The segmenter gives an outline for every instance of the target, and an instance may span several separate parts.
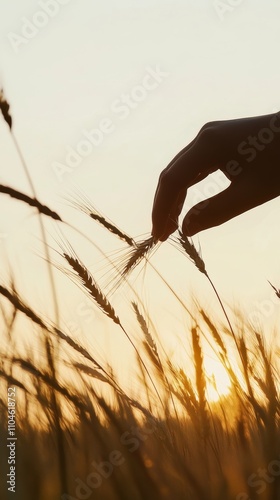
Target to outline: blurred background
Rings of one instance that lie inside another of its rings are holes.
[[[193,139],[203,124],[209,121],[272,113],[280,109],[279,28],[280,4],[275,0],[244,0],[239,2],[202,0],[127,0],[112,1],[78,0],[14,0],[11,4],[0,0],[1,65],[0,80],[11,107],[15,134],[28,165],[38,198],[94,240],[112,260],[118,261],[122,244],[69,205],[68,199],[78,194],[86,195],[94,206],[132,236],[148,235],[151,228],[151,211],[154,193],[160,172],[179,151]],[[231,307],[241,306],[250,320],[255,319],[264,326],[274,324],[279,315],[279,305],[267,280],[280,287],[279,236],[279,216],[280,202],[278,198],[221,226],[201,233],[193,240],[200,246],[208,271],[225,301]],[[50,318],[53,312],[49,282],[36,212],[3,195],[0,199],[1,282],[7,283],[12,272],[19,289],[31,304]],[[105,359],[110,350],[126,354],[125,339],[116,338],[98,310],[81,297],[65,275],[57,273],[56,278],[63,324],[79,336],[85,335],[89,345],[94,345]],[[158,330],[167,338],[174,353],[181,350],[180,336],[183,323],[188,320],[148,265],[144,273],[136,272],[131,279],[133,286],[140,291],[149,310],[155,314]],[[216,299],[204,278],[171,244],[165,243],[153,254],[152,261],[171,285],[191,307],[193,295],[216,313]],[[110,264],[88,241],[74,232],[46,220],[46,227],[54,261],[59,261],[57,242],[67,237],[81,258],[103,283],[110,281]],[[0,119],[0,146],[1,182],[32,196],[29,186],[5,122]],[[215,194],[228,184],[219,173],[190,190],[183,214],[203,197]],[[122,286],[113,298],[121,315],[130,300],[129,290]]]

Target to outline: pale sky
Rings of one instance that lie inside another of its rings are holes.
[[[119,241],[109,239],[91,223],[66,206],[63,197],[77,189],[87,195],[98,208],[132,236],[150,232],[151,227],[150,216],[154,192],[160,171],[196,134],[206,121],[266,114],[280,109],[279,25],[280,3],[276,0],[252,0],[215,2],[211,0],[60,0],[15,0],[8,2],[0,1],[1,66],[0,77],[10,104],[14,122],[14,131],[26,158],[39,198],[70,221],[81,225],[107,252],[120,247]],[[267,283],[267,279],[280,287],[279,236],[279,220],[280,202],[278,198],[221,226],[201,233],[195,242],[199,241],[208,270],[225,300],[232,305],[238,302],[252,311],[269,308],[268,319],[274,318],[279,308]],[[1,267],[1,279],[7,279],[7,259],[11,263],[22,290],[29,296],[35,291],[41,309],[47,308],[44,300],[47,290],[40,256],[44,254],[38,242],[41,238],[35,219],[30,217],[30,210],[2,196],[0,222],[1,242],[4,258]],[[192,291],[209,304],[214,300],[208,285],[188,261],[183,259],[170,245],[164,244],[156,253],[153,261],[176,289],[187,298]],[[31,194],[10,139],[6,125],[0,121],[0,138],[1,182]],[[88,155],[70,167],[66,160],[68,150],[76,151],[92,129],[96,143]],[[164,292],[160,293],[152,278],[147,277],[145,296],[152,303],[164,307]],[[76,234],[71,232],[71,242],[93,269],[99,266]],[[190,193],[186,208],[200,191],[205,189],[206,183]],[[50,235],[56,239],[58,233],[54,225],[47,225]],[[58,162],[67,168],[58,173]],[[68,319],[69,305],[63,319]],[[51,246],[55,247],[54,239],[50,239]],[[143,85],[149,81],[149,90]]]

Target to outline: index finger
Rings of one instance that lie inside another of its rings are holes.
[[[177,221],[183,207],[187,192],[187,188],[200,181],[208,175],[209,171],[203,173],[197,171],[197,168],[193,169],[189,169],[184,165],[185,174],[175,172],[174,165],[169,169],[173,171],[164,170],[160,177],[156,191],[153,205],[152,216],[152,224],[153,222],[152,235],[157,239],[163,241],[178,227]]]
[[[217,148],[215,142],[211,138],[205,128],[197,137],[194,141],[175,157],[171,164],[163,171],[159,179],[153,206],[152,217],[153,226],[152,233],[156,239],[161,239],[162,235],[166,232],[166,226],[170,218],[172,218],[172,211],[177,210],[176,203],[180,202],[180,193],[187,190],[191,186],[204,178],[210,173],[218,168]]]
[[[172,189],[169,188],[167,192],[166,189],[167,188],[160,186],[160,180],[155,197],[152,215],[152,220],[153,224],[152,235],[157,239],[164,241],[178,228],[178,218],[181,212],[186,196],[187,190],[183,188],[178,193],[176,189],[172,193]]]

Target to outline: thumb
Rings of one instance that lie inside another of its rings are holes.
[[[231,184],[227,189],[209,199],[201,202],[196,205],[188,212],[183,221],[182,228],[183,232],[188,236],[192,236],[201,231],[221,224],[244,212],[249,210],[266,201],[264,198],[263,187],[261,184],[252,186],[252,180],[249,178],[243,178]]]

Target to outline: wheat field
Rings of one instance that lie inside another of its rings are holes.
[[[278,346],[267,345],[264,333],[237,312],[229,314],[207,270],[207,264],[192,242],[180,231],[172,237],[172,243],[204,276],[223,314],[223,323],[215,318],[196,299],[196,306],[187,304],[156,270],[149,258],[159,244],[150,237],[138,239],[126,234],[94,209],[89,200],[76,195],[72,202],[74,207],[126,246],[120,258],[110,262],[111,293],[102,287],[79,255],[79,238],[73,242],[61,237],[56,251],[59,258],[59,266],[53,261],[45,229],[45,220],[50,219],[62,229],[69,224],[58,214],[40,202],[28,173],[28,168],[21,155],[26,176],[29,180],[32,196],[5,185],[0,185],[0,193],[26,205],[36,213],[52,290],[52,300],[57,306],[61,291],[55,284],[54,275],[63,272],[104,316],[104,321],[114,324],[131,347],[138,376],[139,395],[134,394],[123,388],[122,381],[109,362],[101,363],[96,352],[65,328],[60,321],[61,311],[56,307],[54,321],[37,312],[18,289],[16,276],[0,284],[1,306],[1,414],[0,419],[1,443],[7,443],[7,433],[11,432],[9,446],[1,446],[1,498],[18,498],[22,500],[142,500],[185,500],[275,500],[280,498],[280,462]],[[162,284],[179,304],[185,316],[191,320],[191,327],[184,332],[191,345],[191,363],[186,366],[173,363],[161,342],[161,332],[156,330],[154,319],[136,292],[128,306],[134,319],[134,327],[128,326],[116,309],[111,298],[121,284],[133,291],[132,273],[141,262],[154,268]],[[209,343],[229,381],[228,390],[215,400],[209,396],[209,382],[205,364],[204,341]],[[1,112],[13,136],[12,122],[7,101],[1,93]],[[20,336],[32,330],[32,341],[28,335],[23,350],[18,345],[18,320],[22,325]],[[12,426],[15,402],[16,400],[16,427]],[[272,285],[278,298],[280,291]],[[13,135],[19,154],[20,149]]]

